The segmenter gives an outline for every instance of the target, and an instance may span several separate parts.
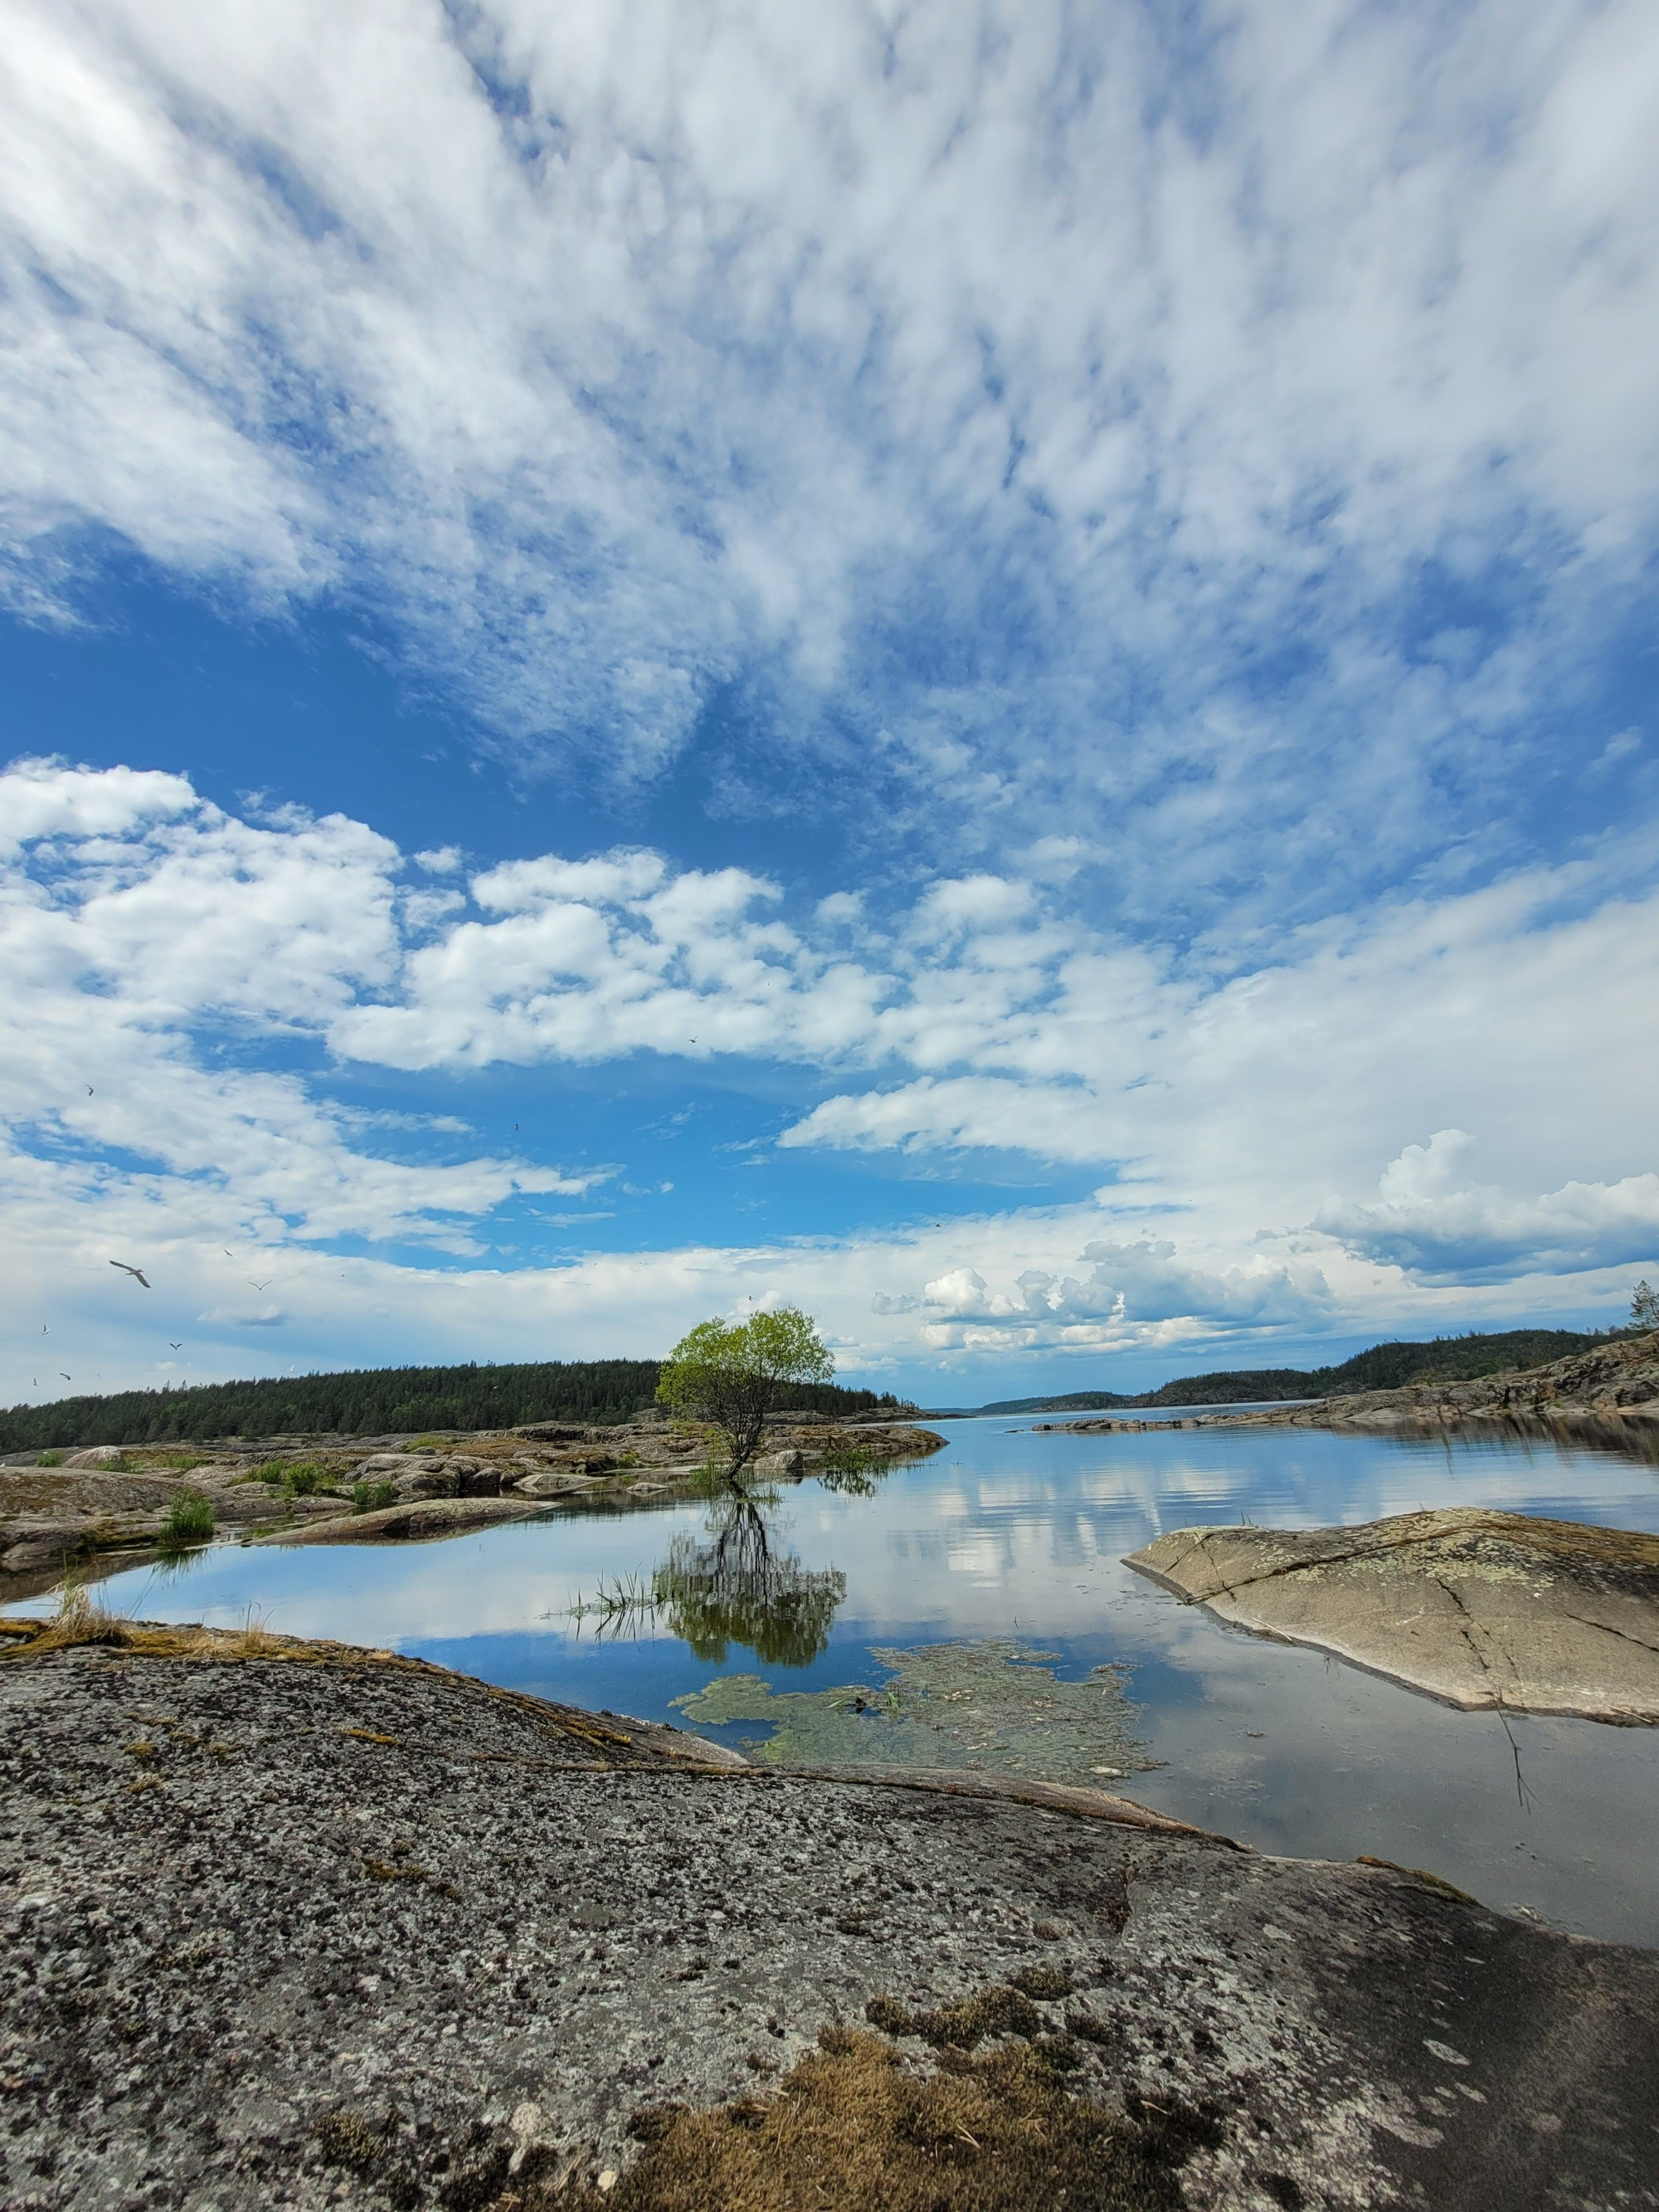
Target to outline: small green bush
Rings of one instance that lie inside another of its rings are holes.
[[[61,1449],[49,1449],[39,1454],[36,1463],[40,1468],[57,1468],[62,1465],[66,1454]]]
[[[284,1486],[293,1495],[297,1497],[312,1495],[325,1483],[330,1469],[316,1462],[301,1461],[289,1463],[283,1469],[283,1479]]]
[[[164,1549],[179,1547],[210,1540],[215,1532],[215,1517],[211,1501],[200,1492],[186,1490],[180,1492],[170,1508],[158,1540]]]
[[[817,1470],[822,1487],[833,1492],[866,1497],[872,1492],[878,1480],[890,1471],[891,1462],[881,1453],[865,1446],[840,1446],[826,1454]]]
[[[381,1510],[395,1503],[395,1485],[389,1478],[377,1480],[361,1480],[354,1484],[352,1492],[354,1510],[359,1513]]]

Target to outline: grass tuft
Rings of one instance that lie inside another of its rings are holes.
[[[750,2094],[708,2112],[650,2108],[635,2134],[646,2146],[637,2163],[602,2191],[597,2179],[565,2190],[560,2212],[686,2212],[705,2205],[729,2212],[799,2212],[799,2208],[834,2205],[838,2212],[1049,2212],[1060,2204],[1080,2212],[1177,2212],[1185,2202],[1178,2171],[1195,2147],[1215,2137],[1207,2117],[1182,2115],[1182,2125],[1147,2108],[1120,2114],[1066,2091],[1050,2066],[1029,2051],[1008,2047],[977,2061],[953,2051],[933,2075],[917,2075],[877,2035],[832,2027],[769,2099]]]
[[[325,1656],[340,1649],[273,1634],[251,1608],[240,1628],[218,1629],[195,1624],[178,1626],[137,1622],[104,1609],[79,1585],[66,1584],[55,1614],[39,1620],[0,1620],[0,1631],[8,1639],[0,1659],[42,1656],[54,1651],[90,1645],[106,1645],[152,1656],[223,1659]]]
[[[164,1554],[179,1553],[192,1546],[210,1540],[215,1532],[215,1516],[211,1500],[200,1492],[186,1488],[174,1498],[157,1538],[158,1547]]]
[[[373,1480],[364,1479],[354,1483],[351,1495],[354,1511],[361,1513],[385,1509],[396,1502],[395,1483],[390,1479]]]

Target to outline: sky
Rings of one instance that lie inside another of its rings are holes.
[[[1642,4],[1253,3],[518,1],[0,0],[0,1398],[411,1362],[657,1355],[703,1317],[795,1302],[818,1317],[843,1379],[949,1405],[1044,1390],[1133,1389],[1211,1367],[1317,1364],[1388,1335],[1622,1321],[1637,1278],[1659,1274],[1659,640],[1652,620],[1659,521],[1659,14]]]

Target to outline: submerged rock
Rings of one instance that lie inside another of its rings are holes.
[[[1625,1723],[1659,1723],[1659,1536],[1476,1508],[1453,1508],[1404,1515],[1357,1527],[1290,1532],[1230,1525],[1174,1531],[1127,1558],[1127,1565],[1228,1622],[1289,1642],[1314,1646],[1462,1708],[1561,1713]]]
[[[674,1704],[697,1727],[751,1720],[771,1726],[771,1736],[750,1747],[751,1756],[775,1764],[844,1768],[955,1769],[1093,1786],[1154,1765],[1133,1735],[1133,1711],[1125,1696],[1121,1670],[1101,1666],[1081,1681],[1060,1681],[1048,1663],[1058,1656],[1007,1639],[987,1639],[872,1650],[871,1656],[891,1674],[880,1685],[845,1685],[823,1691],[775,1692],[760,1676],[744,1674],[721,1678]]]

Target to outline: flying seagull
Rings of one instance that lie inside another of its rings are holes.
[[[58,1370],[63,1379],[69,1380],[73,1380],[72,1376],[63,1370]]]
[[[133,1276],[142,1286],[148,1290],[151,1287],[141,1269],[130,1264],[112,1260],[109,1264]]]
[[[263,1291],[268,1285],[270,1281],[275,1279],[267,1279],[263,1282],[254,1282],[248,1279],[251,1286],[255,1288],[257,1291]]]
[[[88,1096],[94,1095],[94,1086],[87,1085],[87,1091]]]
[[[170,1348],[176,1349],[182,1348],[182,1340],[176,1341],[173,1340],[168,1340]]]

